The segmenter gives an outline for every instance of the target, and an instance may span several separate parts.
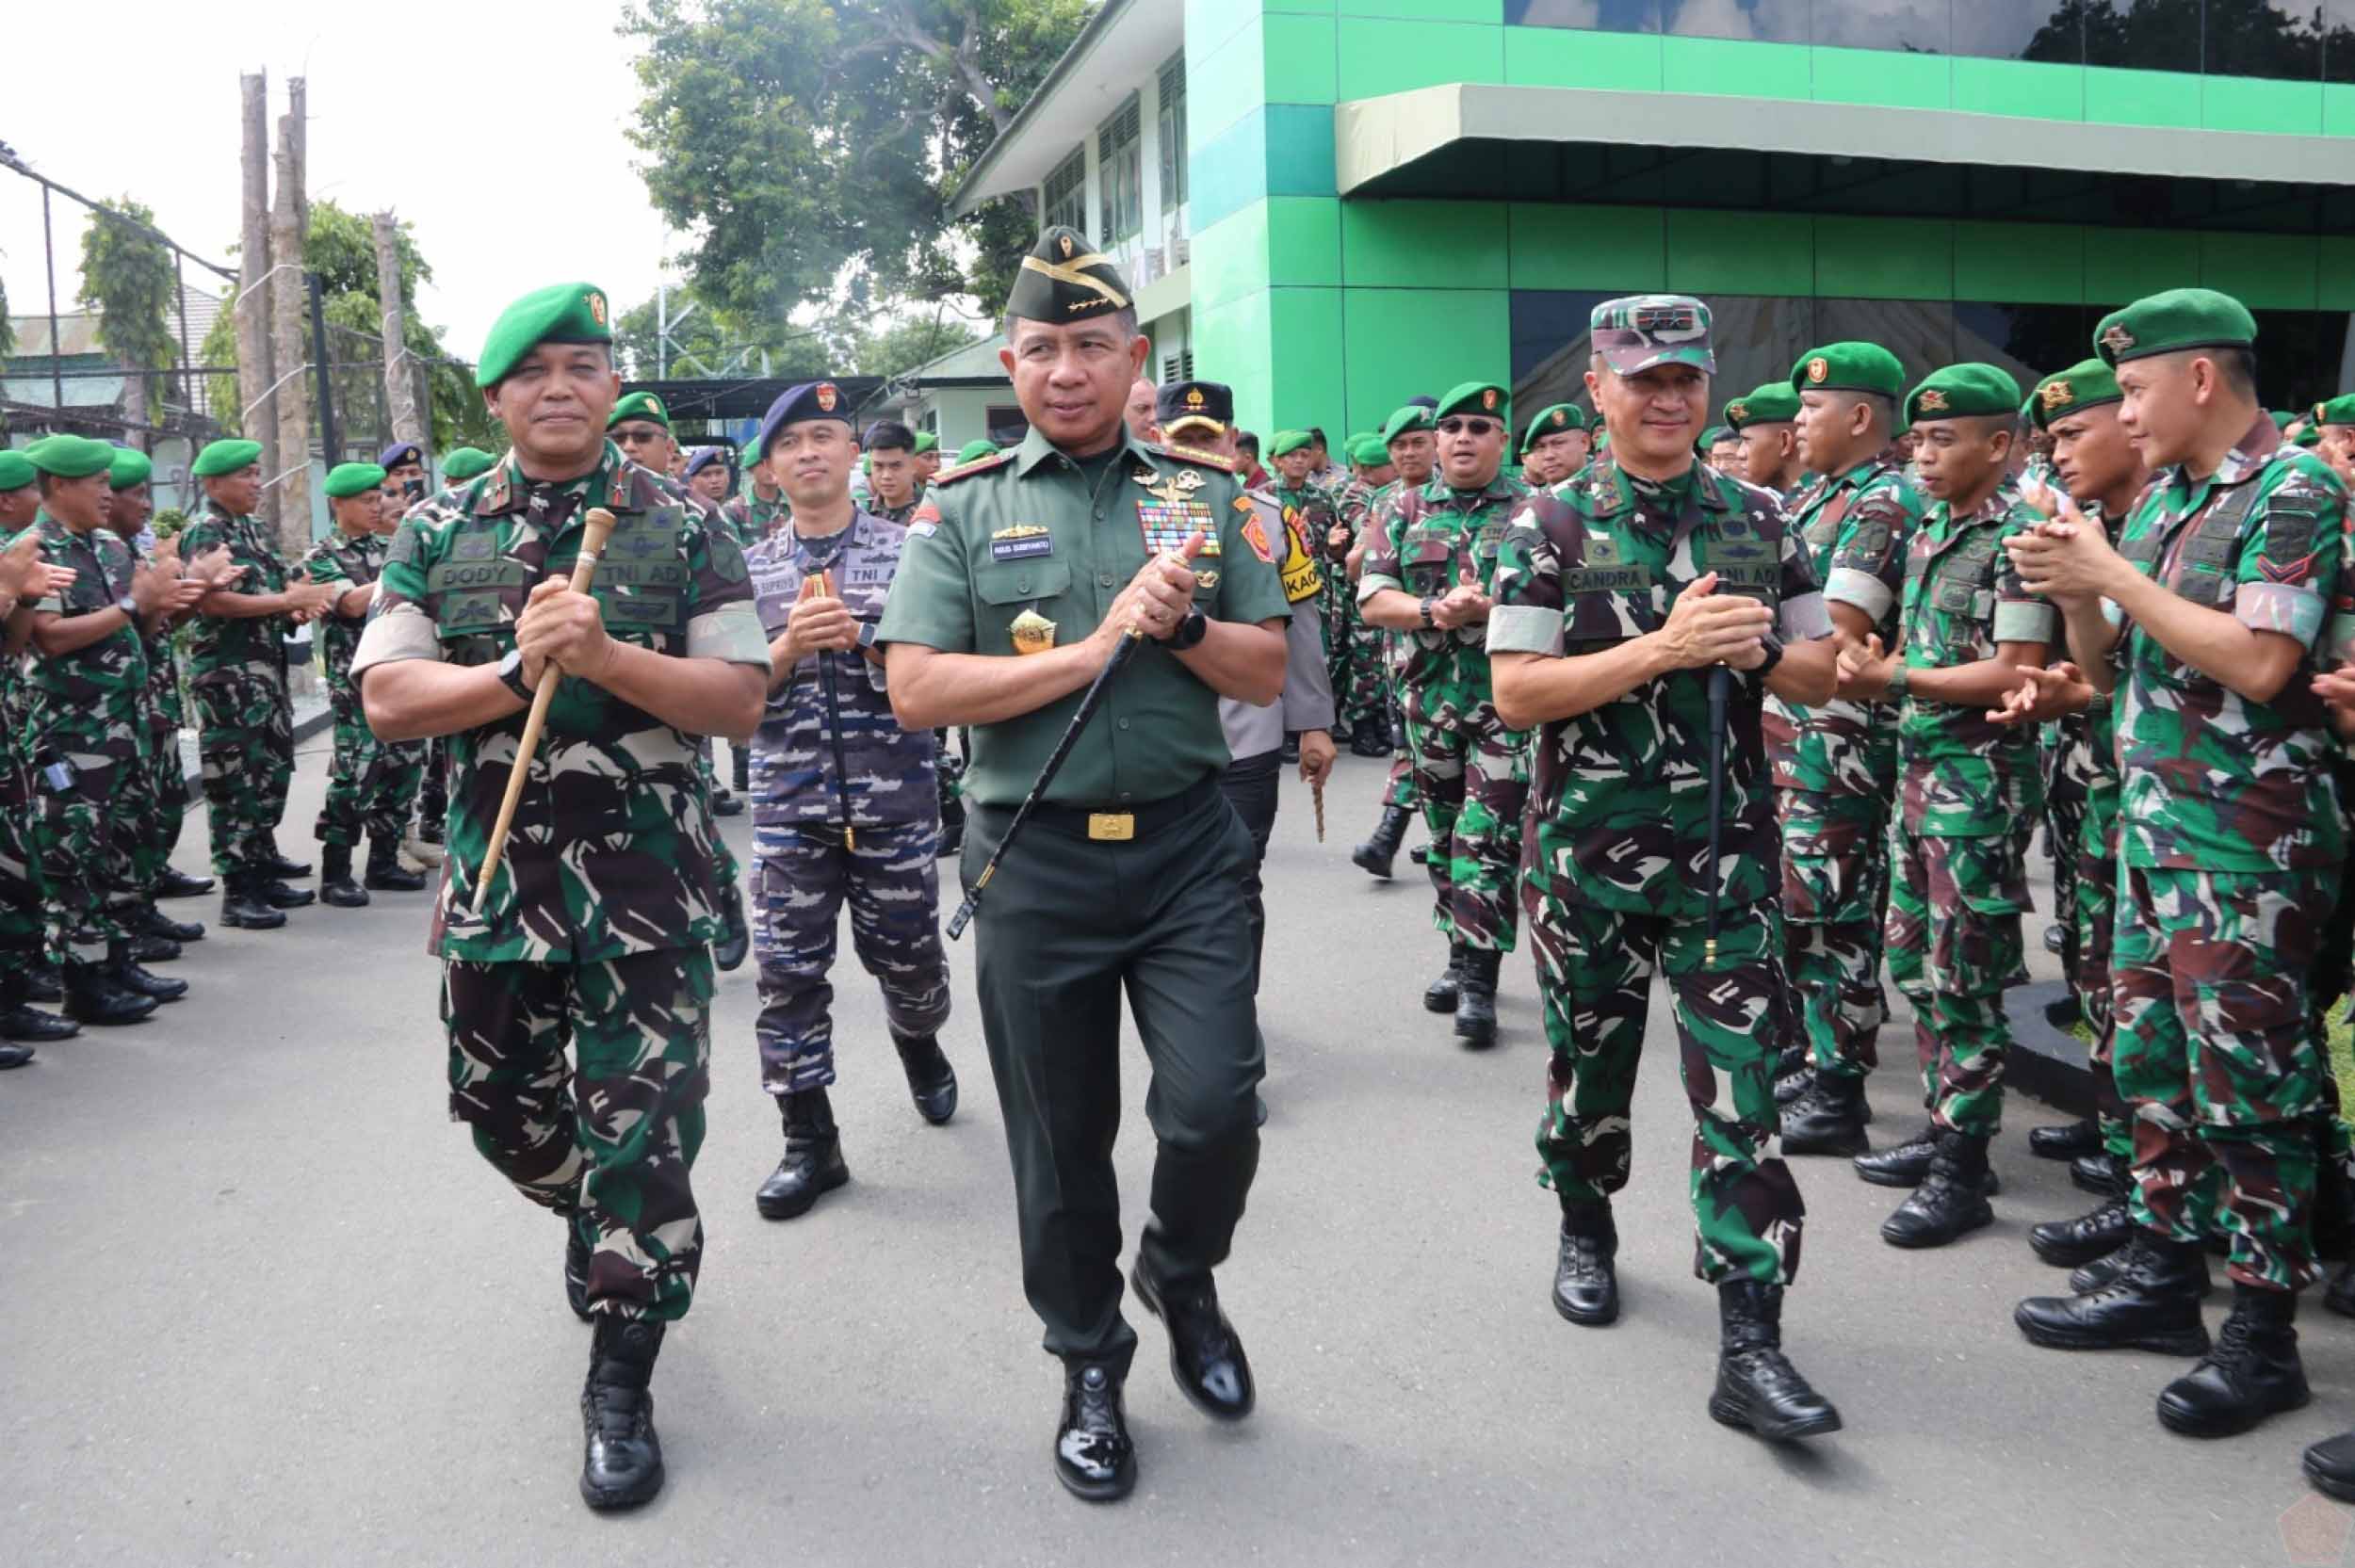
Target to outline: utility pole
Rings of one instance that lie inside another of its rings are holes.
[[[381,322],[387,412],[394,441],[425,445],[426,435],[417,404],[415,368],[405,348],[405,321],[395,215],[388,210],[372,216],[382,314]]]
[[[268,142],[266,72],[241,75],[242,171],[240,275],[235,313],[241,431],[263,445],[262,468],[266,476],[278,473],[274,364],[270,335],[270,251],[268,218]],[[263,519],[274,527],[278,517],[275,489],[264,491],[261,506]]]
[[[280,119],[277,160],[277,197],[270,226],[272,258],[280,271],[271,297],[276,362],[290,378],[277,400],[279,458],[270,487],[281,498],[277,532],[281,549],[290,559],[307,551],[312,541],[312,512],[309,485],[311,436],[301,369],[311,361],[304,345],[300,176],[300,121],[292,111]],[[301,104],[300,78],[290,83],[292,103]]]

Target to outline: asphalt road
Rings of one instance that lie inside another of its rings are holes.
[[[1528,960],[1508,964],[1500,1046],[1469,1056],[1417,1002],[1439,955],[1420,881],[1375,885],[1345,858],[1371,822],[1382,768],[1344,757],[1318,846],[1305,790],[1290,785],[1270,864],[1272,933],[1263,1002],[1273,1113],[1259,1180],[1221,1292],[1255,1360],[1260,1411],[1239,1429],[1212,1428],[1172,1388],[1151,1320],[1128,1394],[1144,1479],[1125,1505],[1091,1509],[1065,1497],[1048,1469],[1060,1381],[1022,1298],[1001,1130],[969,1001],[970,942],[953,947],[959,1010],[944,1037],[966,1089],[956,1122],[929,1130],[909,1107],[872,987],[853,967],[839,989],[840,1115],[854,1182],[798,1222],[764,1223],[751,1195],[777,1156],[777,1118],[756,1085],[750,969],[723,978],[709,1138],[696,1172],[709,1240],[695,1312],[669,1339],[657,1384],[671,1483],[657,1505],[628,1518],[593,1517],[576,1495],[586,1334],[561,1301],[558,1227],[503,1188],[444,1113],[442,1045],[422,896],[382,897],[366,912],[300,911],[282,933],[217,932],[176,967],[197,989],[150,1024],[59,1044],[0,1086],[0,1562],[544,1563],[631,1558],[692,1562],[1664,1562],[2264,1564],[2342,1560],[2349,1515],[2309,1496],[2298,1450],[2355,1419],[2355,1326],[2311,1311],[2305,1344],[2314,1405],[2243,1439],[2201,1446],[2157,1427],[2152,1399],[2182,1364],[2148,1355],[2069,1356],[2028,1347],[2008,1319],[2018,1297],[2061,1287],[2025,1247],[2025,1228],[2086,1204],[2021,1139],[2049,1109],[2019,1102],[1996,1155],[2006,1182],[1996,1226],[1941,1253],[1897,1253],[1875,1235],[1893,1198],[1827,1160],[1800,1163],[1812,1218],[1785,1326],[1794,1358],[1843,1408],[1843,1434],[1783,1450],[1721,1430],[1705,1415],[1716,1333],[1713,1295],[1692,1278],[1684,1107],[1667,1054],[1640,1085],[1636,1178],[1620,1202],[1626,1317],[1607,1331],[1573,1329],[1548,1303],[1556,1209],[1533,1178],[1544,1056]],[[1915,1128],[1908,1029],[1888,1030],[1876,1142]],[[1136,1112],[1119,1150],[1131,1237],[1141,1221],[1150,1141]],[[307,745],[284,841],[301,845],[324,778],[324,739]],[[1650,1047],[1671,1048],[1665,1000],[1656,998]],[[1129,1043],[1130,1105],[1141,1099],[1144,1060]],[[202,868],[201,812],[180,862]]]

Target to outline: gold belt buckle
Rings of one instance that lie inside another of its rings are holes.
[[[1136,832],[1133,813],[1093,813],[1088,817],[1088,836],[1092,841],[1125,842],[1133,840]]]

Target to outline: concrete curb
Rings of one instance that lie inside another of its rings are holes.
[[[2046,1006],[2070,993],[2065,981],[2050,980],[2016,987],[2006,993],[2005,1004],[2014,1041],[2005,1074],[2008,1086],[2024,1091],[2065,1112],[2081,1118],[2094,1115],[2094,1095],[2087,1045],[2072,1035],[2055,1028],[2043,1017]]]

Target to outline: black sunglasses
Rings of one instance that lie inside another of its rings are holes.
[[[1439,433],[1448,434],[1465,433],[1476,437],[1486,436],[1503,428],[1499,422],[1481,417],[1451,416],[1439,421],[1437,428]]]

